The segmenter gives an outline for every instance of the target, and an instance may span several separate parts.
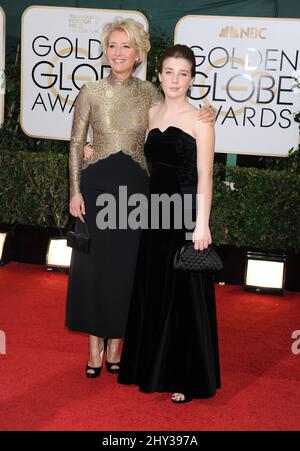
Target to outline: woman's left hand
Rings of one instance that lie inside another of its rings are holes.
[[[192,240],[193,241],[195,250],[199,250],[201,251],[205,249],[212,243],[212,239],[210,229],[207,225],[207,227],[203,227],[201,228],[196,226],[193,233]]]
[[[215,123],[215,113],[213,108],[211,107],[201,107],[199,111],[196,114],[197,119],[202,121],[205,123],[209,123],[212,125],[216,124]]]
[[[89,143],[84,146],[83,155],[83,160],[85,161],[94,156],[95,152],[95,150],[93,148],[91,143]]]

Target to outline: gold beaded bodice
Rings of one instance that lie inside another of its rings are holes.
[[[121,82],[112,74],[107,77],[96,82],[90,82],[83,85],[76,99],[71,136],[69,160],[70,188],[70,197],[80,192],[80,173],[90,165],[115,153],[122,151],[129,155],[146,170],[146,162],[143,149],[148,120],[148,112],[151,106],[162,101],[161,97],[153,84],[147,81],[143,81],[131,75],[127,80]],[[86,143],[89,124],[93,132],[93,146],[95,153],[89,160],[83,161],[83,149]]]

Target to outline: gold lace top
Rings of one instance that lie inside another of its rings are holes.
[[[150,82],[141,80],[131,75],[128,79],[121,81],[112,74],[105,78],[94,82],[89,82],[82,86],[76,100],[74,112],[70,146],[69,163],[70,187],[70,197],[80,192],[80,172],[89,165],[120,151],[129,155],[146,170],[146,162],[143,149],[148,120],[148,112],[151,106],[162,101],[162,97],[158,93],[156,87]],[[87,141],[87,133],[90,124],[93,132],[93,146],[95,153],[89,160],[83,161],[83,149]]]

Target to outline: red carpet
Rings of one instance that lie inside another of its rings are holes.
[[[300,293],[286,292],[284,297],[248,294],[239,286],[217,286],[217,295],[221,364],[222,387],[212,399],[195,401],[181,406],[173,405],[169,400],[169,394],[165,393],[147,395],[139,392],[136,387],[117,385],[115,376],[104,371],[99,379],[89,380],[83,375],[87,357],[87,337],[83,334],[71,333],[64,328],[64,318],[67,275],[58,273],[47,273],[42,266],[14,263],[0,268],[0,329],[6,333],[6,355],[0,354],[0,430],[199,430],[296,430],[300,428],[299,406],[300,402],[300,354],[294,355],[291,350],[293,330],[300,330]]]

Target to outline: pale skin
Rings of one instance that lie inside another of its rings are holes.
[[[139,61],[139,54],[138,49],[134,48],[129,41],[127,33],[122,30],[114,30],[110,36],[106,56],[114,74],[119,80],[125,80],[134,72],[136,63]],[[102,359],[103,339],[90,334],[89,339],[90,358],[87,364],[92,367],[100,367],[102,364]],[[209,108],[204,108],[200,111],[195,108],[191,107],[193,112],[193,119],[200,127],[200,123],[213,130],[213,126],[215,118],[213,111]],[[84,222],[84,215],[86,214],[84,200],[80,192],[72,197],[70,201],[70,213],[72,216],[79,217],[82,222]],[[120,339],[111,339],[108,343],[107,360],[111,362],[116,363],[120,361]],[[90,145],[86,145],[84,149],[84,154],[83,158],[86,159],[92,156],[94,151]],[[118,365],[111,368],[118,368]]]

